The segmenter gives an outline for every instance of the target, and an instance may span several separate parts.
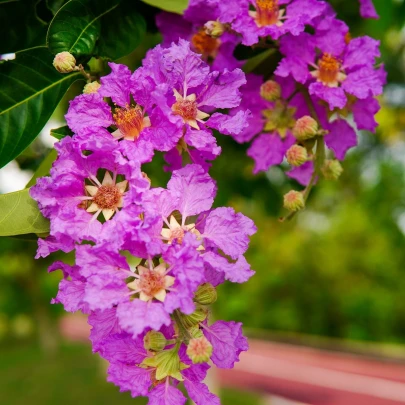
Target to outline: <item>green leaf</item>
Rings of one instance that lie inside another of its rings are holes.
[[[48,175],[53,163],[57,157],[57,153],[55,149],[52,149],[50,152],[41,163],[40,165],[28,183],[27,182],[26,188],[28,188],[36,184],[36,182],[37,178],[46,176]]]
[[[179,14],[183,14],[184,10],[187,8],[188,4],[188,0],[141,0],[148,4],[154,6],[163,10]]]
[[[76,56],[87,55],[91,54],[100,35],[101,27],[100,18],[117,7],[121,0],[69,0],[57,13],[51,22],[48,30],[47,39],[47,43],[48,47],[52,53],[56,54],[60,52],[67,51]]]
[[[31,0],[23,0],[19,1],[0,4],[0,39],[0,54],[13,53],[36,46],[45,45],[45,40],[47,27],[44,23],[39,21],[36,17],[35,2]]]
[[[52,13],[54,16],[60,8],[65,4],[67,0],[46,0],[46,4],[48,8]]]
[[[73,133],[68,126],[63,126],[55,129],[51,129],[50,134],[57,139],[60,140],[67,136],[72,136],[73,134]]]
[[[34,233],[35,234],[41,234],[48,233],[50,229],[49,220],[43,217],[39,210],[36,202],[29,196],[29,188],[16,192],[0,195],[0,209],[2,213],[0,220],[0,236],[10,236]]]
[[[131,0],[122,3],[113,11],[102,17],[101,22],[101,35],[98,44],[98,48],[97,55],[115,60],[127,55],[133,51],[141,42],[146,32],[146,23],[143,17],[137,12],[138,5]]]
[[[49,119],[62,97],[73,82],[80,78],[80,73],[76,72],[71,74],[63,75],[57,72],[52,65],[53,58],[46,47],[36,47],[16,54],[16,59],[0,64],[0,168],[20,154],[35,138]]]

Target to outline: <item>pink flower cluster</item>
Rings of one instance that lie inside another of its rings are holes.
[[[212,208],[216,191],[216,182],[208,175],[209,162],[221,153],[211,130],[225,127],[227,133],[237,135],[246,127],[250,112],[241,110],[231,116],[217,111],[239,107],[241,100],[240,87],[247,82],[241,69],[214,71],[191,49],[187,41],[181,40],[168,48],[157,47],[148,53],[141,67],[132,74],[126,66],[110,63],[111,74],[100,79],[102,84],[72,100],[66,119],[74,135],[63,139],[54,146],[59,154],[48,177],[39,178],[30,195],[37,201],[44,216],[50,219],[50,237],[39,240],[38,257],[45,256],[57,250],[65,252],[75,251],[75,265],[55,262],[48,271],[62,270],[63,276],[54,303],[62,303],[66,311],[80,311],[89,315],[93,350],[109,361],[108,380],[135,396],[149,396],[149,404],[185,404],[186,398],[177,387],[182,381],[190,397],[198,404],[219,404],[219,399],[211,393],[203,382],[212,361],[217,367],[231,368],[248,346],[239,323],[222,321],[212,322],[210,318],[210,306],[217,298],[216,287],[226,280],[243,284],[254,274],[244,256],[249,244],[249,237],[257,231],[253,221],[229,207]],[[172,173],[166,188],[153,187],[141,165],[152,160],[155,150],[164,152]],[[192,164],[182,164],[186,157]]]
[[[379,109],[379,103],[375,97],[381,94],[386,78],[384,66],[375,64],[380,54],[378,41],[366,36],[351,38],[348,25],[336,18],[336,14],[328,2],[317,0],[191,0],[183,17],[165,12],[158,16],[157,23],[164,36],[164,47],[181,37],[190,40],[192,49],[200,54],[214,68],[232,68],[240,66],[240,62],[233,57],[236,46],[241,45],[277,52],[281,60],[274,72],[269,71],[266,77],[251,74],[247,74],[247,83],[242,86],[242,103],[229,113],[236,118],[247,109],[251,111],[244,129],[230,135],[239,143],[252,142],[247,153],[255,162],[254,173],[268,170],[271,166],[281,164],[286,157],[292,168],[287,174],[303,185],[314,182],[324,171],[330,179],[330,163],[338,165],[349,149],[357,145],[356,129],[374,131],[377,125],[374,118]],[[318,126],[316,132],[311,128],[303,128],[305,133],[297,136],[300,130],[295,128],[298,119],[309,116],[316,120]],[[371,0],[361,0],[361,16],[368,18],[379,18]],[[329,148],[329,157],[320,159],[316,154],[317,139]],[[294,154],[300,150],[299,159],[288,159],[291,146]]]
[[[308,192],[319,176],[336,179],[342,170],[339,162],[357,142],[355,129],[376,130],[374,116],[380,106],[375,97],[381,94],[385,78],[384,67],[375,65],[379,56],[379,42],[367,36],[351,38],[346,24],[338,19],[328,3],[318,0],[192,0],[183,16],[165,13],[158,15],[157,24],[163,34],[163,43],[148,52],[141,67],[132,73],[126,66],[110,63],[111,73],[85,89],[84,93],[71,101],[66,120],[74,135],[63,139],[54,146],[59,154],[48,177],[40,178],[30,192],[45,217],[50,218],[50,236],[39,241],[38,258],[56,251],[75,252],[75,265],[55,262],[49,270],[62,270],[63,276],[55,302],[63,304],[66,311],[81,311],[90,316],[92,349],[110,362],[107,379],[134,396],[148,396],[150,405],[182,405],[187,400],[177,386],[181,381],[196,405],[220,404],[203,382],[211,363],[230,369],[248,347],[239,322],[211,321],[209,307],[216,299],[216,287],[226,280],[239,283],[247,281],[254,274],[244,256],[256,227],[250,219],[228,207],[212,208],[217,186],[208,173],[211,163],[221,152],[212,131],[232,136],[238,143],[251,142],[247,154],[255,160],[254,172],[264,171],[286,159],[293,167],[287,174],[308,188],[303,192],[292,191],[285,196],[285,205],[291,212],[303,208]],[[279,66],[265,77],[243,73],[233,52],[240,46],[269,49],[279,54]],[[153,187],[143,165],[153,160],[156,151],[163,152],[171,178],[166,188]],[[377,18],[372,2],[363,0],[360,5],[363,16]],[[325,158],[325,144],[329,149],[330,159]]]

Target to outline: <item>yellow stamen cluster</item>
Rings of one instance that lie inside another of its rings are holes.
[[[146,127],[150,127],[150,121],[148,117],[144,117],[144,113],[143,109],[139,106],[132,107],[128,106],[125,108],[116,108],[113,117],[119,132],[114,134],[117,138],[123,138],[129,140],[136,140],[139,136],[142,130]]]
[[[194,34],[191,39],[192,48],[198,53],[202,55],[206,58],[211,57],[215,57],[218,49],[220,45],[220,40],[211,36],[206,33],[204,29],[202,29]]]
[[[332,55],[328,53],[324,53],[318,62],[318,69],[311,74],[319,81],[329,87],[338,87],[340,82],[346,79],[346,75],[341,72],[341,62],[337,58]]]
[[[279,9],[278,0],[256,0],[256,11],[250,12],[250,14],[255,20],[257,25],[260,27],[272,25],[282,25],[280,19],[283,13]]]

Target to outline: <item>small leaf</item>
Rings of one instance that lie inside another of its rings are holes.
[[[49,220],[43,217],[39,210],[36,202],[29,196],[29,188],[16,192],[0,195],[0,209],[2,213],[0,220],[0,236],[10,236],[34,233],[35,234],[41,234],[48,233],[50,229]]]
[[[81,76],[78,72],[62,75],[55,70],[52,65],[53,58],[46,47],[36,47],[16,54],[16,59],[0,64],[0,168],[20,154],[35,138],[49,119],[59,102],[71,84]]]
[[[42,177],[48,175],[53,163],[57,157],[57,153],[55,149],[52,149],[50,152],[41,163],[40,165],[28,183],[27,182],[26,188],[28,188],[36,184],[36,182],[37,178]]]
[[[101,22],[101,34],[98,46],[97,55],[115,60],[127,55],[133,51],[141,42],[146,32],[146,23],[142,15],[138,13],[137,9],[139,8],[138,4],[134,3],[133,0],[124,1],[113,11],[102,17]]]
[[[121,0],[69,0],[57,13],[51,22],[48,30],[47,39],[47,43],[48,47],[52,53],[56,54],[60,52],[67,51],[71,53],[75,56],[87,55],[91,54],[100,35],[101,27],[100,18],[117,7]]]
[[[55,129],[51,129],[50,134],[57,139],[60,140],[67,136],[73,136],[73,133],[68,126],[63,126]]]
[[[148,4],[169,12],[171,12],[179,14],[183,14],[184,10],[187,8],[188,4],[188,0],[141,0]]]
[[[45,45],[45,39],[47,27],[44,23],[39,21],[36,17],[35,2],[31,0],[23,0],[2,4],[0,4],[0,38],[4,39],[0,41],[0,54],[13,53],[36,46]]]

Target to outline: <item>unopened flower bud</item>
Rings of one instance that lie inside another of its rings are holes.
[[[305,203],[304,198],[302,192],[294,191],[296,190],[291,190],[291,191],[284,195],[284,208],[285,208],[290,211],[295,212],[301,210],[305,207]]]
[[[204,25],[205,33],[213,38],[217,38],[221,36],[225,31],[225,25],[218,21],[209,21]]]
[[[144,348],[147,350],[155,351],[157,352],[163,350],[167,344],[167,340],[161,332],[154,331],[152,330],[147,333],[144,338]]]
[[[93,81],[95,82],[88,83],[84,86],[83,91],[84,94],[88,94],[97,93],[99,89],[102,86],[97,81]]]
[[[66,51],[63,52],[59,53],[55,56],[55,57],[53,61],[53,65],[58,72],[63,73],[69,73],[75,70],[76,66],[76,60],[73,55]]]
[[[286,154],[287,160],[290,165],[298,167],[305,163],[308,159],[308,154],[306,148],[303,147],[298,145],[293,145],[287,150]]]
[[[191,361],[195,364],[198,364],[208,362],[212,354],[213,347],[209,341],[203,336],[199,338],[190,340],[186,352]]]
[[[217,299],[217,293],[215,287],[209,283],[205,283],[205,284],[200,285],[196,292],[194,296],[194,301],[199,304],[204,305],[209,305],[214,303]]]
[[[326,160],[321,170],[325,178],[331,180],[336,180],[339,178],[343,171],[343,169],[339,161],[337,160]]]
[[[304,116],[297,120],[294,127],[292,131],[295,138],[299,141],[304,141],[315,137],[318,133],[319,128],[316,120],[309,116]]]
[[[280,85],[276,82],[272,80],[267,81],[261,85],[260,90],[260,94],[262,98],[268,101],[273,102],[277,100],[281,97],[281,89]]]
[[[207,315],[207,311],[201,308],[199,308],[191,314],[189,315],[182,314],[180,315],[182,323],[186,328],[192,327],[198,324],[206,319]]]

